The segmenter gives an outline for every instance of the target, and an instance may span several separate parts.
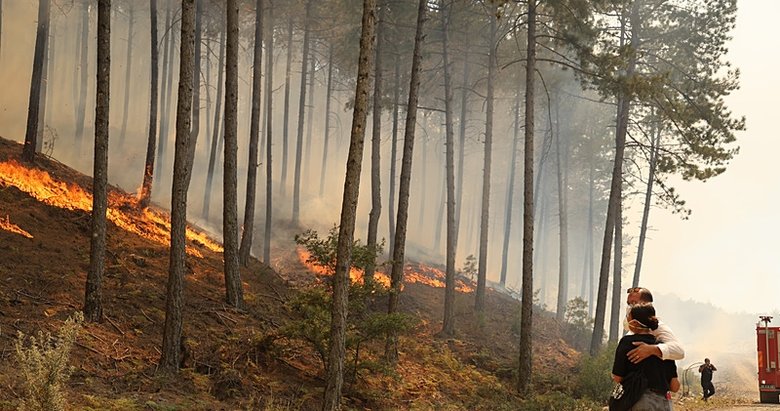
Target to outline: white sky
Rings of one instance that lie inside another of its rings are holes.
[[[689,221],[683,221],[664,209],[653,208],[650,219],[652,229],[646,250],[641,283],[654,291],[673,293],[681,297],[714,304],[728,310],[756,313],[780,310],[780,206],[780,184],[775,166],[780,160],[780,136],[778,132],[780,84],[777,73],[780,62],[780,36],[777,32],[777,18],[780,14],[780,0],[739,0],[737,24],[729,50],[729,61],[741,70],[741,88],[729,98],[728,103],[733,112],[747,117],[747,130],[738,134],[739,154],[732,162],[724,174],[705,183],[676,183],[676,188],[694,211]]]

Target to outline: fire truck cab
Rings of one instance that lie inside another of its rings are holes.
[[[760,403],[780,403],[780,346],[777,341],[780,337],[780,327],[771,327],[768,325],[772,318],[771,316],[760,316],[760,321],[756,324],[758,364],[758,376],[760,399]]]

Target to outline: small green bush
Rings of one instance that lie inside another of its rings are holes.
[[[610,343],[600,351],[597,355],[592,357],[584,353],[580,360],[574,386],[574,394],[579,397],[586,398],[597,402],[604,403],[609,396],[614,386],[614,383],[611,378],[611,371],[614,360],[614,356],[616,343]]]
[[[68,364],[70,352],[83,323],[83,316],[82,312],[76,312],[73,316],[68,318],[55,337],[48,333],[38,332],[38,338],[32,336],[28,338],[20,331],[15,346],[16,359],[24,379],[25,397],[20,400],[20,409],[48,411],[57,411],[66,409],[66,402],[62,392],[62,386],[69,377],[72,369]]]

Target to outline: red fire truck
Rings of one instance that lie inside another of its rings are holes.
[[[757,340],[758,366],[758,374],[760,398],[761,403],[780,403],[780,346],[777,341],[780,337],[780,327],[771,327],[768,325],[772,318],[771,316],[760,316],[760,321],[756,324]]]

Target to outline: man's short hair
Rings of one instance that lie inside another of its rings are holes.
[[[643,287],[632,287],[627,290],[627,294],[638,293],[640,301],[648,303],[653,303],[653,298],[652,293],[647,289]]]

